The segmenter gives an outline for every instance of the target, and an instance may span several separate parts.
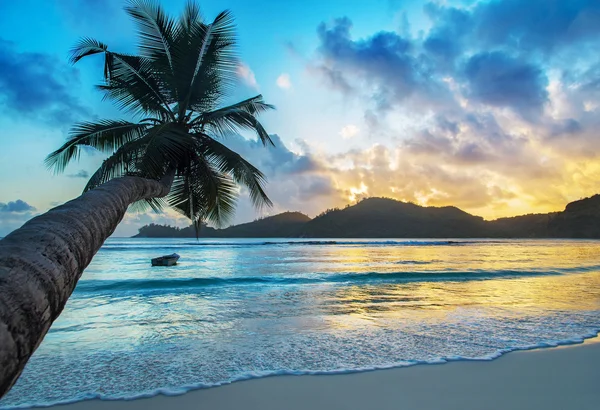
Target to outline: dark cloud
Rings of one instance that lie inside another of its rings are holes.
[[[598,137],[598,129],[600,129],[600,117],[597,110],[585,111],[579,114],[576,118],[570,118],[551,121],[541,127],[539,131],[544,137],[543,142],[547,147],[552,149],[558,155],[571,158],[578,161],[587,160],[593,160],[596,164],[600,155],[600,140]],[[596,99],[596,104],[600,103]]]
[[[22,117],[35,117],[54,125],[68,125],[81,115],[89,115],[88,110],[82,105],[74,94],[73,86],[78,83],[78,71],[61,62],[47,54],[26,52],[18,52],[12,43],[0,39],[0,105],[4,106],[5,112]]]
[[[325,81],[326,85],[341,92],[345,94],[351,94],[355,91],[354,87],[350,85],[349,80],[346,79],[343,72],[341,70],[330,67],[323,65],[317,65],[315,66],[308,66],[309,72],[313,73],[321,77]]]
[[[453,8],[444,8],[435,3],[430,3],[425,6],[425,12],[433,22],[437,22],[428,34],[423,43],[424,49],[436,59],[444,64],[452,65],[454,61],[462,52],[468,39],[467,36],[472,32],[473,24],[470,13],[464,10]]]
[[[79,178],[86,179],[90,177],[89,172],[88,172],[85,170],[80,170],[77,172],[72,174],[68,174],[65,176],[72,178]]]
[[[0,202],[0,212],[5,213],[19,213],[32,212],[36,210],[36,208],[30,205],[21,199],[17,199],[16,201],[12,201],[5,203]]]
[[[354,40],[351,36],[352,22],[347,18],[338,18],[330,25],[322,23],[318,26],[317,31],[320,42],[318,50],[319,60],[311,69],[322,76],[330,86],[346,93],[353,91],[358,87],[369,89],[370,96],[378,110],[387,110],[415,95],[433,101],[446,98],[448,94],[444,85],[434,78],[430,60],[419,54],[411,40],[397,33],[384,31],[376,33],[369,38]]]
[[[275,146],[265,146],[259,141],[246,139],[239,135],[230,135],[225,142],[228,146],[243,156],[268,175],[290,175],[314,172],[319,169],[319,164],[308,154],[299,154],[289,150],[277,134],[270,135]]]
[[[313,199],[319,196],[325,196],[327,197],[332,195],[336,192],[336,188],[333,185],[333,181],[329,178],[322,176],[315,176],[310,182],[307,187],[302,194],[309,199]]]
[[[467,62],[464,69],[468,90],[467,95],[471,98],[488,105],[513,108],[518,112],[529,116],[534,113],[540,113],[549,96],[546,88],[548,81],[543,71],[537,66],[524,62],[500,52],[484,52],[472,56]]]
[[[593,65],[582,72],[570,76],[568,70],[565,70],[563,78],[569,85],[577,87],[578,91],[588,98],[593,98],[600,99],[600,60]]]
[[[578,133],[582,131],[582,127],[579,121],[572,119],[567,119],[556,123],[551,125],[551,129],[550,136],[553,137],[563,136],[568,135],[566,136],[571,136]]]
[[[352,38],[352,22],[347,18],[339,18],[329,24],[321,23],[317,28],[319,43],[315,57],[309,64],[310,71],[324,79],[327,85],[346,94],[367,102],[365,118],[370,128],[380,128],[381,115],[397,109],[417,113],[456,113],[482,109],[478,106],[461,106],[457,103],[462,99],[487,105],[487,109],[510,108],[530,122],[542,121],[548,99],[549,72],[572,71],[571,80],[586,97],[600,99],[600,67],[589,67],[590,58],[596,56],[600,41],[600,2],[596,0],[530,0],[492,0],[463,6],[449,7],[438,2],[425,4],[424,10],[431,23],[430,30],[413,35],[406,29],[400,29],[396,32],[378,32],[360,39]]]
[[[586,41],[598,42],[598,36],[600,32],[600,2],[596,0],[505,0],[501,1],[495,0],[478,4],[472,15],[477,27],[474,33],[474,39],[482,44],[489,46],[508,47],[526,52],[539,51],[546,54],[556,51],[563,47]]]

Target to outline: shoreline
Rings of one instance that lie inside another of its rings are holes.
[[[185,409],[203,408],[218,409],[246,408],[250,410],[321,408],[357,409],[372,408],[397,408],[401,402],[408,409],[501,409],[518,408],[555,410],[567,408],[596,409],[600,398],[596,381],[600,375],[600,335],[580,342],[506,352],[492,360],[450,360],[444,363],[433,363],[347,373],[330,374],[276,375],[242,380],[214,387],[193,389],[181,394],[167,395],[161,392],[153,396],[119,400],[93,399],[45,407],[60,410],[103,410],[108,409],[123,410],[160,409],[170,407]]]

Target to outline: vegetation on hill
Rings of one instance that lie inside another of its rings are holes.
[[[572,202],[568,204],[563,212],[558,213],[549,221],[548,228],[549,236],[555,237],[572,238],[600,238],[600,195],[597,194],[592,197]]]
[[[299,212],[285,212],[274,216],[258,219],[252,222],[233,226],[223,229],[216,229],[203,225],[200,230],[199,237],[261,237],[265,238],[274,237],[295,237],[299,236],[300,231],[306,222],[310,221],[309,217]],[[164,225],[151,224],[140,228],[139,233],[134,237],[173,237],[188,238],[195,237],[196,233],[192,227],[182,228],[168,226]]]
[[[533,214],[487,221],[480,217],[469,214],[455,207],[426,207],[385,198],[367,198],[355,205],[341,209],[337,208],[327,209],[312,220],[307,216],[298,212],[288,212],[252,222],[218,230],[205,226],[200,231],[200,237],[306,237],[323,238],[327,237],[366,238],[460,238],[475,237],[512,238],[600,238],[600,194],[595,196],[568,204],[565,211],[545,214]],[[140,229],[139,237],[194,237],[193,229],[189,228],[181,229],[158,225],[150,225]]]
[[[469,237],[478,236],[484,228],[485,224],[483,218],[474,216],[453,207],[422,207],[418,205],[384,198],[367,198],[353,206],[325,213],[309,222],[303,227],[301,235],[305,237],[421,237]]]
[[[530,214],[513,217],[501,218],[487,222],[496,237],[534,238],[550,237],[549,224],[552,219],[559,212],[544,214]]]

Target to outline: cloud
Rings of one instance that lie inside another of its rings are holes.
[[[10,201],[6,203],[0,202],[0,237],[4,236],[23,225],[28,220],[35,216],[36,208],[21,199],[18,199],[14,201]]]
[[[353,81],[369,83],[374,89],[374,98],[378,99],[380,104],[386,106],[391,103],[390,99],[402,99],[415,91],[426,79],[422,77],[419,65],[411,53],[412,43],[393,32],[380,32],[365,40],[352,40],[351,35],[352,22],[347,18],[341,18],[335,20],[331,26],[321,23],[317,29],[318,36],[320,41],[319,52],[322,58],[320,70],[329,73],[330,78],[340,77],[331,84],[347,84]],[[341,86],[342,90],[347,86]]]
[[[276,80],[276,85],[281,88],[286,90],[291,88],[292,86],[290,75],[286,73],[282,73]]]
[[[581,46],[588,42],[599,43],[600,25],[596,24],[600,18],[600,3],[596,0],[529,0],[525,2],[518,0],[489,1],[480,3],[473,9],[472,18],[476,26],[473,37],[484,46],[493,47],[502,46],[520,50],[525,53],[537,52],[548,56],[552,53],[574,45]],[[579,51],[584,51],[580,46]]]
[[[508,108],[530,121],[539,121],[545,113],[545,105],[548,101],[549,72],[571,71],[574,67],[589,68],[590,62],[596,60],[597,50],[600,45],[600,25],[594,23],[600,18],[600,4],[595,0],[535,0],[524,2],[517,0],[493,0],[466,6],[453,7],[438,3],[426,3],[423,9],[431,24],[428,30],[414,35],[407,29],[377,32],[358,39],[352,37],[352,22],[346,17],[338,18],[329,23],[320,23],[317,28],[319,44],[307,65],[308,70],[333,89],[362,101],[366,116],[380,120],[382,114],[402,111],[407,115],[454,112],[482,109],[477,104],[486,104],[491,110]],[[589,93],[600,90],[600,81],[591,80],[586,83]]]
[[[455,105],[454,99],[442,77],[435,72],[436,63],[433,58],[421,53],[422,46],[404,34],[388,31],[381,31],[362,39],[354,39],[351,34],[352,22],[346,17],[334,19],[331,24],[321,23],[317,28],[319,43],[315,56],[308,66],[309,72],[322,79],[333,89],[367,102],[373,112],[386,113],[395,109],[399,109],[409,104],[416,109],[421,106],[426,110],[431,108],[442,109]]]
[[[237,67],[236,71],[239,78],[241,78],[246,85],[257,90],[260,88],[255,77],[254,73],[246,63],[240,62]]]
[[[271,214],[287,210],[299,210],[314,216],[327,207],[342,206],[364,196],[383,196],[430,205],[452,204],[473,209],[481,208],[492,205],[501,206],[512,197],[513,192],[494,183],[487,183],[482,174],[495,181],[497,170],[486,170],[484,163],[463,147],[468,144],[455,145],[450,141],[444,145],[450,149],[451,154],[446,153],[443,146],[435,146],[420,151],[412,146],[401,144],[391,149],[378,143],[365,150],[354,149],[336,154],[314,152],[304,143],[305,153],[292,152],[277,135],[272,135],[277,147],[267,149],[255,141],[232,135],[227,144],[264,172],[268,179],[267,191],[276,206],[270,210]],[[235,222],[251,220],[256,216],[248,201],[242,197]],[[496,148],[492,144],[479,147],[484,155],[491,156]],[[467,170],[461,165],[469,161],[478,166]],[[494,124],[486,124],[484,119],[479,119],[480,125],[493,128]],[[451,139],[449,134],[438,137],[439,141]],[[512,140],[507,137],[506,150],[510,150]],[[504,166],[499,161],[495,169],[502,170]]]
[[[36,208],[30,205],[21,199],[16,199],[18,200],[7,202],[9,203],[4,203],[0,202],[0,212],[5,213],[19,213],[32,212],[36,210]]]
[[[340,130],[340,135],[345,139],[349,139],[355,137],[360,131],[358,127],[352,124],[349,124],[345,126]]]
[[[70,178],[77,178],[88,179],[90,176],[88,171],[82,169],[77,172],[73,174],[67,174],[66,176]]]
[[[426,30],[415,32],[402,28],[396,31],[376,31],[358,38],[353,36],[353,23],[344,17],[316,26],[318,44],[307,64],[308,73],[364,111],[363,122],[369,136],[377,136],[378,144],[364,151],[349,151],[331,155],[321,154],[315,158],[326,170],[318,171],[334,180],[340,202],[361,195],[383,195],[424,204],[459,205],[488,217],[530,212],[561,209],[567,201],[598,193],[600,146],[597,131],[600,127],[600,63],[596,55],[600,44],[600,25],[592,23],[600,18],[600,2],[584,0],[564,1],[550,0],[493,0],[482,2],[454,2],[455,7],[439,2],[425,4],[424,10],[430,24]]]
[[[250,139],[246,139],[239,135],[235,134],[229,136],[225,142],[229,147],[258,167],[268,175],[285,175],[287,179],[292,175],[296,175],[313,172],[318,170],[320,166],[309,153],[300,153],[291,151],[277,134],[273,134],[270,136],[275,146],[265,146],[259,141]]]
[[[20,117],[27,116],[34,116],[50,124],[60,126],[70,123],[82,116],[89,115],[89,110],[80,103],[79,99],[75,96],[73,87],[78,83],[78,71],[61,62],[47,54],[17,51],[14,44],[0,39],[0,106],[4,106],[5,112],[16,114]]]
[[[424,50],[428,53],[439,63],[450,66],[445,68],[450,69],[455,60],[462,52],[468,39],[468,35],[472,29],[472,20],[470,15],[467,11],[455,8],[444,8],[434,3],[429,3],[425,5],[424,9],[429,18],[437,22],[428,34],[423,43]]]
[[[464,74],[466,78],[467,96],[485,104],[500,107],[509,107],[528,116],[541,113],[544,104],[548,99],[548,93],[546,89],[548,85],[548,79],[540,68],[532,64],[524,62],[500,52],[481,52],[469,58],[464,69]]]

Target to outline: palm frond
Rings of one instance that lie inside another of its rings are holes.
[[[90,178],[84,189],[85,192],[107,182],[112,179],[128,175],[137,173],[137,164],[143,156],[146,147],[151,137],[145,136],[145,137],[131,141],[123,145],[105,160],[94,174]]]
[[[259,95],[222,108],[209,112],[202,113],[193,121],[206,122],[207,118],[220,116],[226,113],[239,111],[243,111],[253,115],[257,115],[264,112],[275,109],[275,106],[265,103],[262,95]]]
[[[151,210],[158,214],[162,213],[168,206],[168,204],[165,198],[150,198],[134,202],[129,208],[130,211],[139,213],[143,213],[147,212]]]
[[[245,129],[254,131],[263,144],[274,146],[274,144],[264,127],[252,113],[248,111],[248,107],[244,108],[232,108],[228,107],[223,109],[201,114],[199,122],[196,124],[201,124],[200,128],[203,129],[209,128],[219,135],[224,136],[231,132],[237,132],[240,130]],[[262,109],[265,110],[270,108],[265,103]],[[256,105],[251,109],[257,109]]]
[[[153,1],[143,0],[130,0],[129,5],[125,7],[125,11],[138,23],[138,32],[141,41],[140,48],[144,53],[146,57],[155,59],[165,57],[167,60],[172,71],[173,66],[172,64],[171,49],[173,45],[174,32],[176,25],[175,21],[165,14],[163,9],[159,4]]]
[[[230,176],[221,172],[210,163],[199,157],[193,161],[193,165],[179,178],[174,183],[169,198],[169,206],[191,219],[197,232],[204,221],[209,221],[220,227],[226,224],[234,214],[238,191],[235,183]]]
[[[216,174],[217,188],[217,195],[214,202],[208,209],[206,216],[206,220],[213,223],[218,227],[224,227],[230,222],[235,212],[237,202],[238,192],[237,186],[230,176],[226,174],[221,173]],[[199,183],[193,192],[201,192],[202,185]]]
[[[189,33],[195,25],[202,23],[202,18],[199,6],[196,2],[192,0],[188,0],[185,5],[184,10],[179,20],[179,27],[185,31]]]
[[[100,89],[105,91],[108,98],[112,98],[123,108],[161,114],[165,117],[175,120],[174,115],[171,110],[166,96],[161,93],[160,84],[160,77],[157,77],[153,66],[153,60],[138,56],[133,56],[117,53],[111,53],[111,61],[108,69],[109,73],[107,84],[99,86]]]
[[[180,94],[182,98],[179,102],[179,113],[180,117],[190,108],[197,110],[200,106],[204,109],[211,109],[236,81],[237,55],[234,48],[236,42],[234,21],[230,11],[224,11],[217,16],[212,23],[207,25],[202,23],[195,24],[190,32],[192,38],[191,45],[193,59],[187,61],[186,75],[181,78],[184,82],[180,85],[187,92]]]
[[[138,165],[138,168],[142,175],[152,178],[158,179],[165,175],[168,168],[180,168],[189,162],[188,157],[193,154],[194,142],[192,136],[182,129],[180,125],[175,123],[159,124],[148,130],[147,134],[148,142],[143,157]]]
[[[138,34],[140,38],[140,46],[141,55],[152,60],[154,69],[164,77],[164,84],[169,91],[173,93],[172,98],[177,101],[177,90],[173,86],[175,74],[173,62],[172,51],[175,45],[174,43],[178,28],[177,23],[166,14],[159,4],[153,1],[145,0],[130,0],[129,4],[125,9],[128,14],[134,19],[138,26]]]
[[[83,58],[92,55],[104,53],[105,54],[104,73],[104,78],[108,80],[110,73],[110,66],[112,63],[112,54],[108,50],[108,46],[100,41],[87,37],[83,37],[70,51],[70,59],[71,64],[75,64]]]
[[[78,61],[87,56],[102,53],[106,53],[108,50],[108,46],[100,41],[93,39],[89,37],[84,37],[80,39],[70,51],[70,62],[73,64],[77,63]]]
[[[121,146],[135,139],[140,138],[149,126],[148,124],[137,124],[126,121],[118,120],[101,120],[97,122],[84,122],[75,124],[70,131],[70,136],[67,142],[46,157],[45,163],[48,168],[52,169],[57,173],[63,172],[69,163],[73,160],[79,157],[81,146],[87,146],[106,153],[112,153]]]
[[[200,155],[215,165],[216,168],[222,173],[229,174],[233,177],[234,181],[247,187],[254,206],[258,208],[265,206],[272,206],[272,203],[265,191],[266,178],[264,174],[259,170],[234,151],[217,141],[204,134],[194,134],[197,140],[198,148]]]

